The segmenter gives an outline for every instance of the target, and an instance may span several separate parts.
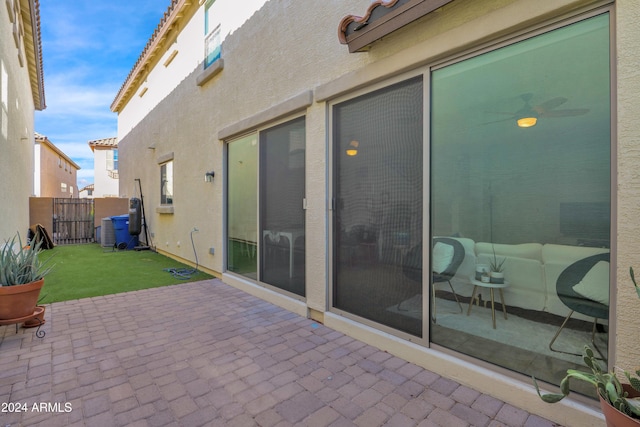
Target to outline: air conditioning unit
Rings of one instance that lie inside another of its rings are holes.
[[[101,247],[112,247],[115,245],[116,241],[115,233],[113,224],[111,218],[107,217],[108,218],[102,218],[101,223]]]

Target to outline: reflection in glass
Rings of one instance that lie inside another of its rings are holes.
[[[590,338],[595,316],[599,322],[595,338],[606,357],[609,283],[610,211],[610,101],[609,16],[605,14],[433,71],[432,80],[431,143],[432,236],[454,236],[465,246],[466,256],[453,282],[456,293],[469,300],[475,288],[475,299],[462,316],[454,303],[443,292],[437,297],[438,317],[430,338],[433,342],[510,369],[558,384],[563,372],[581,362],[581,358],[566,353],[579,353]],[[504,284],[494,284],[489,277],[482,281],[482,270],[503,262]],[[573,293],[580,281],[604,298],[599,301],[592,295]],[[587,263],[578,270],[572,265],[595,256],[603,264]],[[553,344],[555,352],[548,346],[571,311],[575,310]],[[563,295],[569,292],[582,304],[568,305]],[[491,310],[492,294],[496,309]]]
[[[257,179],[257,135],[253,134],[228,143],[228,149],[227,182],[228,188],[227,195],[228,199],[227,208],[227,234],[228,238],[227,249],[227,270],[234,272],[253,279],[257,278]]]
[[[422,290],[421,257],[414,256],[422,242],[423,142],[423,77],[417,77],[336,105],[333,110],[334,126],[334,193],[335,203],[333,227],[334,272],[333,307],[420,337],[422,329]]]

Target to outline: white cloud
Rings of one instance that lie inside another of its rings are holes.
[[[40,0],[40,10],[43,51],[45,96],[47,107],[43,112],[36,112],[36,131],[46,136],[67,155],[82,167],[77,180],[88,183],[93,182],[93,155],[87,143],[91,140],[117,136],[117,114],[110,112],[110,106],[130,70],[170,4],[172,0],[113,0],[106,2],[88,2],[84,0]]]

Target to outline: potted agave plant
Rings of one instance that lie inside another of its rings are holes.
[[[33,315],[35,311],[41,289],[44,283],[44,277],[50,270],[46,261],[42,262],[38,256],[40,252],[40,243],[33,246],[23,246],[19,234],[6,242],[0,250],[0,321],[18,320]]]
[[[575,370],[568,370],[566,375],[560,383],[561,394],[541,394],[535,378],[533,380],[536,389],[542,400],[548,403],[555,403],[561,400],[570,393],[569,384],[570,378],[590,383],[596,388],[600,401],[601,408],[605,417],[607,427],[640,427],[640,369],[635,369],[635,376],[624,370],[624,375],[629,383],[622,384],[614,372],[603,371],[590,346],[585,346],[583,360],[591,372],[586,372]],[[635,279],[633,268],[630,268],[630,277],[640,298],[640,289]]]
[[[506,257],[499,260],[497,256],[494,247],[493,250],[493,259],[490,260],[490,282],[497,284],[504,284],[504,264],[506,260]]]

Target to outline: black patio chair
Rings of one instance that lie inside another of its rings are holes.
[[[463,312],[463,308],[451,283],[451,280],[455,275],[465,256],[465,251],[463,246],[457,239],[443,237],[433,238],[433,246],[439,243],[452,246],[454,251],[452,259],[446,269],[438,273],[432,271],[432,284],[431,288],[432,298],[432,319],[435,324],[436,320],[436,311],[435,298],[436,284],[445,282],[448,283],[455,300],[458,304],[461,313]],[[404,259],[403,266],[403,274],[410,279],[422,283],[422,242],[409,250]]]
[[[610,262],[610,253],[602,253],[585,258],[575,262],[568,267],[561,273],[556,282],[556,292],[559,298],[570,311],[549,344],[549,349],[555,352],[579,356],[583,353],[574,352],[576,353],[554,349],[552,346],[575,311],[586,316],[594,318],[592,332],[591,343],[603,359],[606,359],[595,343],[595,334],[597,327],[597,319],[607,319],[609,314],[609,307],[599,302],[587,298],[575,292],[573,287],[581,281],[585,276],[598,262],[603,261]],[[607,283],[603,285],[610,285]]]

